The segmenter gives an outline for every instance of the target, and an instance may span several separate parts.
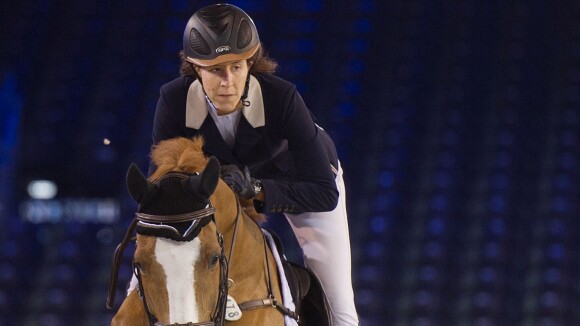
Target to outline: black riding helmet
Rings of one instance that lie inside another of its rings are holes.
[[[187,61],[199,66],[211,66],[225,62],[243,60],[252,57],[260,47],[260,42],[256,26],[250,17],[241,9],[231,4],[216,4],[199,9],[189,20],[186,26],[183,37],[183,49]]]

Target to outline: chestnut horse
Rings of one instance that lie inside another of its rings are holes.
[[[130,194],[139,204],[135,218],[115,256],[107,307],[113,307],[119,261],[125,246],[130,240],[134,228],[138,232],[133,264],[135,276],[127,296],[112,321],[111,325],[222,325],[226,319],[233,325],[284,325],[284,313],[296,317],[293,312],[283,305],[277,267],[270,249],[259,226],[265,217],[255,211],[250,201],[241,205],[235,194],[219,177],[219,164],[216,158],[206,158],[202,150],[203,142],[201,138],[177,138],[160,142],[152,151],[151,158],[157,169],[148,181],[134,164],[127,173],[127,184]]]

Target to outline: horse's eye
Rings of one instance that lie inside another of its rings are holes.
[[[220,259],[220,256],[218,254],[214,254],[211,258],[210,262],[209,267],[212,268],[216,266]]]

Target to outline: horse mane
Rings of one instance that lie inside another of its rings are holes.
[[[151,149],[151,160],[157,167],[154,173],[148,179],[151,181],[155,180],[170,172],[175,172],[190,173],[201,172],[207,164],[208,160],[203,151],[204,139],[200,136],[196,136],[191,139],[180,137],[164,140],[160,142]],[[266,221],[265,215],[257,212],[254,206],[253,200],[243,200],[238,198],[246,214],[258,224],[262,223]]]
[[[180,137],[161,141],[151,149],[151,159],[157,168],[153,174],[148,179],[155,180],[170,172],[177,172],[190,173],[201,172],[207,164],[208,159],[204,154],[203,149],[204,139],[198,136],[191,139]]]

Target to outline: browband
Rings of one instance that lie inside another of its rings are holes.
[[[208,205],[207,207],[193,212],[175,215],[156,215],[141,213],[135,213],[136,219],[143,222],[150,223],[176,223],[192,221],[213,215],[217,209]]]

